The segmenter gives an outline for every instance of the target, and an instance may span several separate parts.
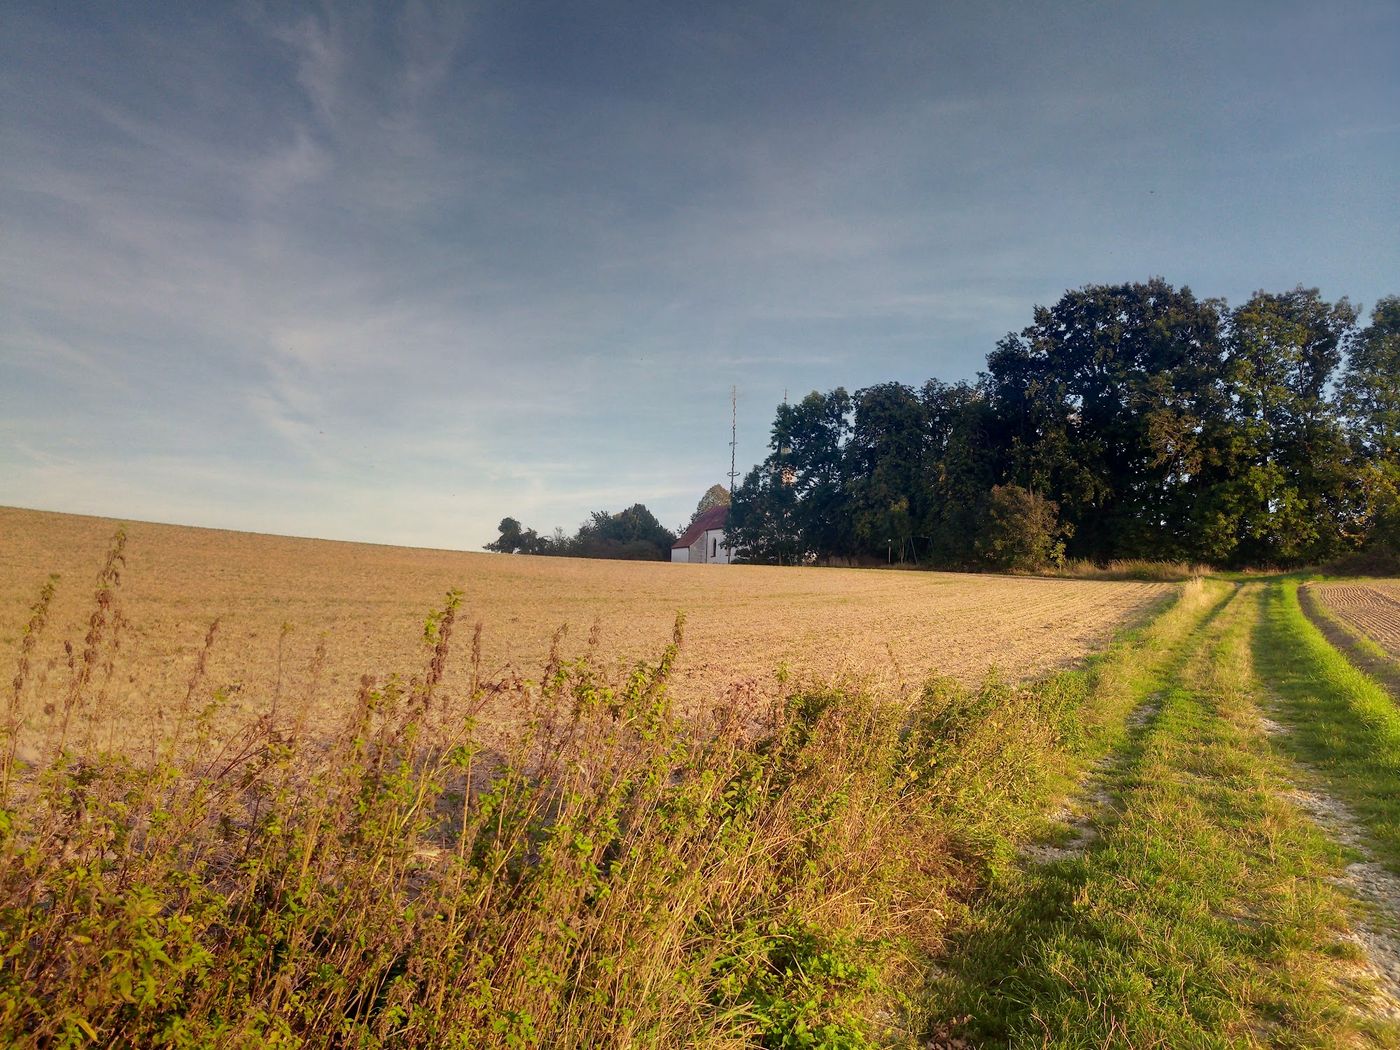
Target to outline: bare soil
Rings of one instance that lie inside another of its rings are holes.
[[[1304,593],[1314,593],[1332,613],[1349,626],[1371,639],[1393,656],[1400,658],[1400,579],[1366,582],[1313,584],[1304,589]]]

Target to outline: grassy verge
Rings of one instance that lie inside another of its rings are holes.
[[[1346,801],[1370,835],[1379,860],[1400,873],[1400,709],[1387,691],[1334,648],[1305,614],[1299,603],[1297,580],[1285,580],[1268,588],[1264,613],[1255,636],[1255,658],[1260,671],[1277,694],[1279,717],[1291,725],[1285,744],[1333,791]]]
[[[425,623],[424,670],[409,681],[368,677],[330,740],[268,715],[229,732],[196,667],[174,737],[141,756],[102,749],[102,700],[122,629],[117,544],[100,581],[87,636],[74,646],[69,678],[36,682],[22,659],[5,707],[0,830],[0,1040],[8,1045],[525,1047],[543,1045],[677,1045],[853,1048],[914,1041],[924,1013],[917,989],[961,905],[1076,768],[1117,741],[1138,680],[1219,598],[1197,581],[1169,609],[1086,667],[1019,688],[991,680],[978,691],[932,681],[913,702],[848,693],[801,693],[772,711],[754,712],[737,696],[700,721],[677,718],[665,687],[680,639],[655,662],[611,679],[594,662],[552,660],[537,682],[481,679],[477,660],[469,693],[448,696],[440,686],[453,646],[456,597]],[[520,710],[525,729],[503,750],[484,744],[474,720],[488,694]],[[30,632],[44,630],[48,591],[35,606]]]
[[[1304,613],[1330,644],[1342,652],[1362,670],[1387,688],[1396,699],[1400,702],[1400,662],[1377,643],[1335,615],[1309,587],[1300,585],[1297,592],[1299,604]]]
[[[1064,1046],[1386,1045],[1399,1034],[1360,1019],[1350,1005],[1360,997],[1341,961],[1349,903],[1326,879],[1338,871],[1342,854],[1276,791],[1283,772],[1260,731],[1251,695],[1250,628],[1257,611],[1253,587],[1181,641],[1173,657],[1137,681],[1137,696],[1161,703],[1154,720],[1122,750],[1122,762],[1109,777],[1117,812],[1098,844],[1077,857],[1005,870],[976,908],[972,928],[948,956],[946,979],[936,991],[944,997],[945,1028],[980,1044]]]

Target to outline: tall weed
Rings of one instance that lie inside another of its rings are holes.
[[[425,622],[423,671],[409,679],[364,677],[339,729],[316,734],[269,695],[265,715],[230,729],[196,662],[173,733],[142,755],[103,747],[101,683],[120,639],[119,541],[100,579],[87,639],[76,651],[69,681],[30,687],[24,642],[7,710],[4,790],[0,806],[0,1040],[12,1045],[281,1046],[314,1045],[465,1047],[693,1045],[854,1048],[916,1039],[920,1009],[912,997],[960,899],[1044,800],[1049,776],[1077,745],[1095,694],[1115,663],[1022,688],[993,680],[977,691],[935,680],[911,699],[807,688],[762,711],[738,691],[701,717],[679,718],[666,689],[684,626],[656,660],[610,676],[597,658],[551,659],[536,682],[481,674],[479,625],[473,638],[471,688],[460,696],[441,688],[457,635],[457,594]],[[503,745],[479,723],[488,703],[517,711],[521,727]],[[31,632],[43,631],[50,585],[33,608]],[[203,652],[219,643],[212,625]]]

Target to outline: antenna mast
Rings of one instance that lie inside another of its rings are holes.
[[[737,432],[737,386],[731,386],[731,468],[728,475],[730,482],[730,494],[733,495],[735,488],[735,482],[738,475],[736,467]]]

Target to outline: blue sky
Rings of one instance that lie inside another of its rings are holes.
[[[1400,284],[1400,3],[426,4],[81,4],[8,2],[0,22],[0,504],[318,536],[475,549],[508,513],[543,531],[641,500],[674,526],[728,469],[729,386],[739,386],[739,467],[761,460],[774,407],[784,394],[883,381],[972,378],[997,339],[1071,286],[1157,276],[1230,301],[1303,283],[1369,306]]]

